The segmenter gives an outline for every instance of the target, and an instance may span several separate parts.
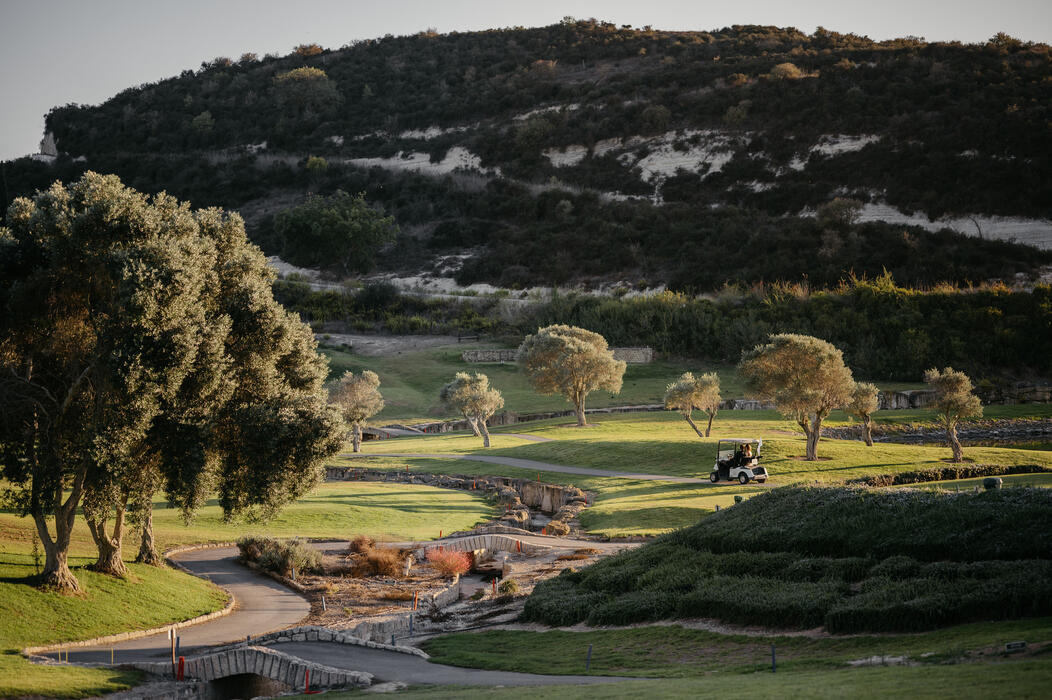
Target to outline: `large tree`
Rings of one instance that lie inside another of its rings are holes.
[[[380,380],[375,372],[365,370],[357,375],[348,370],[330,391],[330,400],[340,411],[347,425],[351,428],[353,452],[360,452],[362,437],[362,429],[366,421],[384,408],[385,403],[379,390]]]
[[[963,450],[957,435],[957,424],[961,419],[982,416],[983,411],[980,400],[973,392],[973,386],[969,377],[962,372],[946,367],[941,372],[935,368],[925,371],[924,380],[934,392],[934,400],[932,406],[939,414],[939,419],[946,431],[947,439],[951,447],[954,462],[961,462],[963,458]]]
[[[67,188],[58,183],[30,199],[16,199],[8,211],[9,230],[0,231],[0,469],[9,486],[7,496],[23,514],[33,517],[46,554],[43,584],[70,591],[80,586],[68,567],[68,549],[76,512],[81,504],[99,550],[99,569],[122,574],[120,544],[129,501],[141,512],[162,480],[170,499],[189,515],[216,488],[226,515],[271,513],[319,480],[322,458],[338,451],[338,417],[327,407],[320,387],[326,370],[308,329],[274,302],[269,290],[273,276],[259,250],[247,243],[241,218],[215,210],[195,211],[163,194],[151,199],[122,185],[116,177],[88,173]],[[273,445],[279,434],[289,443]]]
[[[845,407],[845,411],[862,422],[863,432],[863,439],[867,446],[873,446],[873,439],[872,435],[873,425],[872,414],[879,409],[879,390],[874,384],[865,382],[855,382],[849,403]]]
[[[493,414],[504,406],[504,400],[499,390],[490,387],[487,375],[479,373],[473,375],[463,372],[458,372],[452,381],[443,386],[440,392],[440,400],[447,407],[464,415],[476,436],[482,437],[484,447],[490,447],[490,436],[486,422]]]
[[[613,394],[620,393],[626,364],[615,359],[602,335],[578,327],[563,325],[550,325],[527,337],[518,350],[517,359],[535,390],[546,395],[561,394],[574,405],[578,426],[586,426],[585,402],[589,393],[598,389],[608,390]]]
[[[841,351],[828,342],[809,336],[793,334],[770,335],[768,342],[744,352],[738,368],[751,395],[761,400],[773,402],[780,413],[798,422],[806,437],[806,460],[818,460],[817,449],[823,421],[833,409],[845,406],[850,400],[854,382],[850,371],[844,364]]]
[[[721,400],[719,380],[717,373],[707,373],[696,377],[690,372],[686,372],[676,381],[667,386],[664,398],[665,409],[679,411],[699,437],[709,437],[713,420],[718,411]],[[707,426],[703,434],[693,420],[691,415],[695,409],[707,413]]]
[[[305,203],[279,212],[275,219],[275,230],[281,242],[282,257],[289,262],[306,267],[336,269],[348,275],[354,272],[367,272],[372,268],[375,255],[382,245],[393,240],[398,230],[393,218],[384,215],[382,209],[370,207],[362,194],[352,195],[338,189],[332,196],[310,195]]]

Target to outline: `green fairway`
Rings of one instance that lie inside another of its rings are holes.
[[[947,666],[883,667],[785,673],[760,672],[747,674],[715,673],[700,678],[639,681],[594,685],[533,686],[528,692],[533,698],[633,700],[643,697],[685,699],[713,697],[735,700],[801,698],[806,700],[852,698],[879,700],[903,697],[936,700],[951,697],[961,700],[986,700],[990,698],[1045,699],[1052,682],[1052,662],[1046,660],[979,664],[960,664]],[[458,700],[463,697],[484,700],[501,700],[522,697],[524,690],[518,687],[494,688],[433,686],[413,688],[398,695],[402,697],[423,700]],[[333,699],[362,697],[358,691],[328,694]],[[691,659],[683,658],[683,663],[690,663]]]
[[[372,442],[362,449],[368,454],[444,452],[486,454],[523,458],[564,465],[658,474],[707,477],[714,461],[717,440],[725,436],[762,438],[764,462],[777,485],[815,481],[833,483],[874,474],[901,471],[941,465],[950,457],[950,449],[935,445],[911,445],[881,442],[867,448],[861,441],[822,439],[817,463],[804,461],[804,438],[796,425],[772,411],[724,411],[717,416],[710,439],[700,439],[677,413],[662,411],[592,416],[593,426],[581,429],[569,424],[569,419],[557,419],[495,428],[493,433],[510,432],[549,438],[550,442],[527,442],[515,437],[497,438],[490,449],[482,449],[479,439],[460,433]],[[1035,464],[1052,466],[1052,455],[1045,451],[997,447],[966,447],[966,459],[982,464]],[[835,412],[828,422],[832,425],[848,423],[843,413]]]
[[[531,389],[524,374],[515,363],[464,363],[460,353],[479,346],[472,344],[446,346],[427,350],[409,351],[387,356],[363,356],[335,346],[321,346],[321,351],[330,358],[330,377],[334,378],[349,370],[357,372],[367,369],[377,372],[382,382],[380,389],[385,398],[386,408],[372,421],[379,424],[386,422],[459,418],[441,407],[438,400],[439,389],[459,371],[487,373],[493,386],[503,393],[506,410],[521,413],[567,410],[573,407],[560,396],[541,396]],[[718,372],[721,383],[721,393],[724,398],[744,396],[744,387],[734,365],[722,365],[698,361],[669,359],[627,366],[622,391],[617,395],[596,391],[588,397],[587,406],[591,408],[662,403],[666,386],[686,371],[698,373]],[[919,388],[924,385],[889,382],[877,382],[881,388],[898,390]]]
[[[184,544],[232,541],[245,534],[257,534],[275,537],[350,538],[360,533],[383,539],[430,539],[438,536],[439,529],[448,532],[469,527],[492,516],[493,509],[478,497],[467,493],[413,485],[345,482],[321,483],[313,492],[282,510],[278,517],[265,523],[224,522],[221,511],[215,500],[208,501],[190,526],[184,525],[179,510],[169,508],[162,498],[155,499],[154,532],[160,549]],[[35,531],[31,521],[8,512],[0,512],[0,527],[8,540],[18,541],[21,548],[30,547]],[[78,518],[74,531],[72,553],[87,555],[94,551],[94,545],[83,519]],[[125,539],[125,556],[134,556],[139,542],[131,531]]]

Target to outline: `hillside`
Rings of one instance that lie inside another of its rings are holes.
[[[1052,150],[1049,48],[998,35],[985,45],[935,44],[912,38],[881,42],[820,29],[810,36],[791,28],[737,26],[709,32],[662,31],[569,20],[544,28],[388,37],[330,50],[305,45],[287,56],[216,58],[167,80],[128,89],[98,107],[69,105],[52,110],[46,122],[57,156],[50,164],[25,159],[5,164],[5,200],[89,168],[118,174],[133,187],[242,210],[253,236],[269,252],[283,252],[273,232],[273,214],[315,192],[358,191],[396,217],[403,234],[379,261],[388,271],[453,273],[462,284],[482,281],[508,286],[621,280],[691,291],[713,290],[727,282],[800,281],[832,286],[850,273],[875,276],[888,269],[901,284],[922,285],[1035,275],[1052,254],[993,239],[1010,237],[1052,250]],[[837,197],[858,202],[847,210],[829,205]]]
[[[646,545],[538,585],[525,605],[524,618],[561,626],[586,621],[591,625],[620,625],[652,620],[706,617],[739,624],[805,629],[823,626],[831,633],[919,631],[967,622],[1048,615],[1050,561],[1047,525],[1052,512],[1048,490],[1016,488],[972,494],[902,490],[785,487],[771,490]],[[1026,522],[1025,538],[1014,524]]]

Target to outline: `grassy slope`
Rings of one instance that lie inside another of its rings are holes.
[[[67,597],[39,591],[27,583],[36,570],[32,554],[33,524],[26,519],[4,511],[0,519],[0,697],[34,694],[85,697],[126,688],[137,680],[137,674],[109,670],[35,666],[15,654],[25,646],[83,639],[187,619],[223,606],[226,595],[206,581],[172,570],[130,564],[133,578],[129,584],[79,568],[74,571],[87,591],[84,597]],[[361,532],[384,538],[436,538],[439,530],[463,529],[489,516],[492,508],[470,494],[426,487],[343,482],[322,484],[312,494],[287,508],[278,519],[264,525],[223,523],[216,503],[207,504],[193,525],[185,528],[176,511],[157,501],[154,520],[155,531],[160,547],[197,542],[230,540],[249,532],[279,536],[348,537]],[[81,519],[75,527],[71,566],[80,567],[92,562],[93,543]],[[125,540],[126,556],[133,557],[138,547],[134,533]]]
[[[1022,699],[1046,698],[1052,681],[1052,664],[1047,661],[1025,661],[1009,663],[911,667],[886,667],[793,673],[716,674],[701,678],[640,681],[598,685],[539,686],[530,688],[531,697],[565,700],[590,699],[636,699],[641,697],[686,698],[712,697],[749,700],[758,698],[776,700],[785,698],[818,699],[858,698],[862,700],[902,697],[937,700],[949,697],[965,700],[1007,697]],[[499,700],[523,697],[523,688],[502,688],[420,687],[401,693],[399,697],[427,700],[456,700],[464,697]],[[328,694],[333,699],[360,697],[358,692]]]
[[[524,375],[514,363],[502,364],[493,363],[469,364],[461,361],[461,353],[476,345],[452,345],[428,350],[409,352],[382,357],[365,356],[334,347],[323,347],[322,351],[331,359],[331,376],[338,376],[345,371],[373,370],[380,376],[386,407],[373,421],[380,423],[388,421],[434,420],[440,418],[459,418],[442,409],[437,399],[439,389],[459,371],[480,372],[488,375],[492,385],[502,391],[507,410],[522,413],[571,409],[561,396],[541,396],[530,388]],[[647,365],[628,365],[621,394],[615,396],[598,391],[589,396],[587,406],[595,408],[609,406],[661,403],[667,385],[685,371],[700,372],[717,371],[721,379],[722,395],[727,398],[744,396],[744,388],[734,366],[681,360],[659,360]],[[896,383],[877,383],[884,389],[918,388],[923,385]]]

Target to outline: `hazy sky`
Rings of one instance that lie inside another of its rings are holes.
[[[296,44],[313,42],[334,49],[357,39],[413,33],[432,27],[441,32],[477,30],[496,27],[549,25],[567,15],[663,29],[709,30],[737,24],[791,25],[809,33],[820,25],[834,31],[864,34],[876,40],[911,35],[933,40],[983,41],[1000,30],[1025,40],[1052,43],[1052,0],[806,0],[795,2],[784,0],[633,0],[533,0],[526,2],[459,0],[176,0],[0,0],[0,161],[35,152],[42,134],[43,116],[51,107],[69,103],[98,104],[125,88],[178,74],[216,56],[236,57],[246,52],[287,54]]]

